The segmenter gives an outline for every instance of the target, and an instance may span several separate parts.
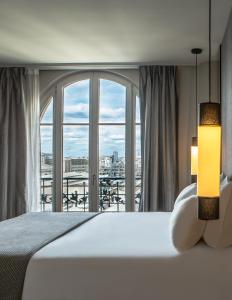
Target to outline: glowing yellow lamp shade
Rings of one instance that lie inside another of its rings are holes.
[[[192,176],[196,176],[198,171],[198,152],[197,139],[196,137],[192,137],[191,154],[191,174]]]
[[[219,208],[220,186],[220,168],[221,146],[221,137],[220,114],[220,105],[216,103],[200,103],[200,109],[198,131],[198,161],[197,184],[197,192],[199,204],[198,209],[198,217],[205,220],[218,219],[219,217]]]
[[[196,146],[191,146],[191,175],[197,175],[198,167],[198,147]]]
[[[199,126],[198,130],[199,146],[199,163],[198,186],[198,196],[205,197],[220,197],[220,154],[221,132],[221,127],[217,126]]]

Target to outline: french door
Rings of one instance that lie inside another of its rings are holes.
[[[139,178],[141,174],[141,164],[140,138],[137,133],[140,125],[137,90],[133,84],[121,76],[107,72],[83,72],[63,79],[55,85],[53,98],[53,176],[52,185],[53,193],[52,197],[53,209],[55,211],[134,211],[139,198],[141,182]]]

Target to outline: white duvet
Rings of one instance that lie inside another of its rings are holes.
[[[232,300],[232,248],[221,250],[212,249],[201,243],[185,253],[178,253],[171,244],[168,230],[170,213],[105,213],[100,215],[46,246],[35,254],[30,261],[28,266],[24,285],[23,300],[152,300]]]

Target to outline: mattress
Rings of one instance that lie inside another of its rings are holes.
[[[171,243],[168,230],[170,213],[157,213],[105,213],[98,216],[76,229],[39,250],[31,259],[28,266],[25,279],[23,295],[23,300],[109,300],[184,300],[224,300],[232,299],[232,249],[216,250],[208,247],[202,242],[190,250],[183,253],[178,253]]]

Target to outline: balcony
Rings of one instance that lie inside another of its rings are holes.
[[[104,177],[99,179],[99,211],[103,212],[106,211],[114,211],[118,212],[125,211],[125,177]],[[63,180],[63,211],[89,211],[88,183],[88,178],[72,177],[65,177]],[[40,207],[41,211],[52,211],[52,185],[53,183],[52,178],[44,177],[41,180],[41,198]],[[137,177],[135,181],[135,210],[138,211],[140,201],[141,197],[141,178]]]

